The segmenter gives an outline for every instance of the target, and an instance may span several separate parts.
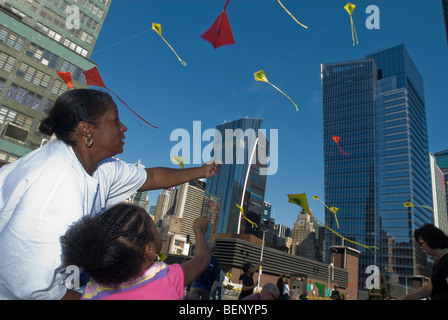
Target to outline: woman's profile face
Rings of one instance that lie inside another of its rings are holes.
[[[122,124],[119,118],[117,106],[113,101],[107,103],[107,107],[105,112],[96,122],[97,126],[94,127],[93,132],[94,146],[97,151],[104,154],[104,158],[107,158],[123,152],[124,141],[125,137],[124,132],[127,131],[127,127]]]

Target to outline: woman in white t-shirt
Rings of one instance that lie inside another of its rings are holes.
[[[110,157],[123,152],[124,139],[127,128],[120,121],[116,104],[108,93],[90,89],[69,90],[57,99],[48,117],[42,121],[39,129],[43,133],[49,135],[55,134],[57,138],[16,161],[1,168],[0,177],[0,299],[78,299],[81,295],[73,290],[68,290],[65,284],[66,279],[73,274],[61,267],[61,253],[60,238],[71,224],[83,216],[100,214],[107,208],[125,200],[135,192],[172,187],[195,179],[212,177],[218,170],[218,164],[205,164],[200,167],[185,169],[151,168],[143,169]]]

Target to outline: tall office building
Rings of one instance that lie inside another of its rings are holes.
[[[445,185],[446,191],[446,207],[448,212],[448,148],[447,150],[441,151],[434,154],[435,159],[436,161],[436,165],[439,167],[442,172],[444,176]]]
[[[184,236],[189,235],[191,243],[195,244],[195,235],[193,229],[193,224],[195,220],[201,216],[203,207],[205,183],[202,179],[185,183],[179,186],[175,189],[170,192],[172,192],[170,196],[166,215],[178,217],[182,219],[180,234]]]
[[[359,60],[322,65],[324,144],[325,201],[327,205],[339,208],[338,215],[339,227],[338,232],[352,241],[379,248],[371,251],[362,246],[357,246],[353,243],[345,243],[360,250],[359,287],[364,288],[367,265],[377,265],[389,281],[404,284],[411,275],[429,275],[430,271],[424,254],[413,241],[413,231],[424,223],[433,221],[432,213],[422,206],[432,206],[427,129],[422,79],[403,44],[368,56]],[[324,257],[328,259],[331,245],[340,245],[343,239],[327,231],[324,252]],[[332,212],[326,211],[326,224],[333,229],[337,228]],[[332,136],[340,136],[339,144],[346,154],[341,153]],[[417,206],[407,207],[403,205],[407,200]]]
[[[216,128],[222,138],[220,142],[215,135],[214,155],[215,159],[220,157],[224,163],[216,175],[207,180],[206,193],[220,199],[220,207],[214,218],[216,225],[211,227],[218,233],[249,233],[262,237],[261,225],[264,205],[264,199],[267,175],[262,174],[261,170],[266,167],[269,144],[265,136],[260,131],[263,120],[245,118],[222,124]],[[236,204],[243,208],[245,220]]]
[[[318,241],[316,235],[316,230],[314,224],[314,220],[306,211],[302,210],[298,215],[297,219],[291,232],[292,244],[292,254],[298,255],[307,258],[315,260],[319,260]]]
[[[38,125],[52,107],[57,97],[69,88],[55,71],[71,72],[75,88],[87,88],[83,71],[93,68],[95,63],[89,60],[112,0],[39,0],[0,0],[0,160],[11,162],[35,149],[51,138],[38,132]],[[79,12],[79,16],[72,14]]]

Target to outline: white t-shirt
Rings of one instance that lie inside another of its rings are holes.
[[[60,238],[66,231],[69,226],[85,215],[96,215],[101,213],[107,208],[124,201],[141,187],[147,178],[146,170],[112,158],[102,161],[92,176],[87,174],[70,146],[59,140],[54,140],[12,163],[0,168],[0,299],[61,299],[67,291],[63,280],[71,274],[66,274],[61,266],[61,253]]]

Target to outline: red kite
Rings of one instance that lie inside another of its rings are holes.
[[[71,75],[69,72],[56,71],[60,78],[72,89],[73,89],[73,87]]]
[[[105,88],[113,94],[133,113],[140,119],[151,126],[155,128],[159,128],[151,124],[144,119],[128,106],[124,101],[108,88],[105,85],[96,67],[95,67],[91,69],[83,72],[86,78],[86,81],[88,85],[104,87]]]
[[[201,38],[211,43],[214,48],[216,49],[222,45],[226,45],[235,44],[230,25],[226,12],[226,8],[230,0],[227,0],[223,10],[217,18],[209,29],[201,35]]]
[[[350,155],[350,154],[342,150],[340,146],[339,147],[339,143],[340,137],[338,136],[333,136],[333,140],[335,141],[338,146],[338,147],[342,154],[346,156]]]

